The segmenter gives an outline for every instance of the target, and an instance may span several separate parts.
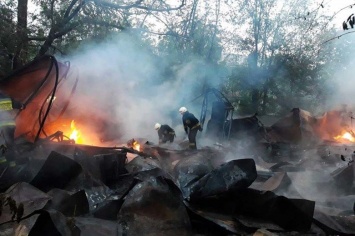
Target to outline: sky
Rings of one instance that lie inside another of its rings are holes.
[[[355,1],[353,0],[325,0],[324,3],[325,7],[327,7],[330,9],[330,13],[333,14],[337,13],[340,10],[344,8],[346,8],[345,9],[338,13],[336,17],[334,17],[333,22],[336,25],[342,25],[340,24],[344,21],[344,17],[346,19],[349,15],[355,12],[355,7],[352,8],[348,7],[346,6],[348,6],[355,3]]]

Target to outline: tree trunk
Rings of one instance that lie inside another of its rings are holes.
[[[18,0],[17,13],[17,19],[16,38],[16,42],[17,40],[15,54],[13,60],[13,64],[12,69],[15,69],[23,65],[27,58],[28,54],[28,49],[27,28],[27,22],[28,4],[28,0]]]
[[[257,45],[255,51],[250,54],[248,58],[249,75],[249,79],[251,87],[251,103],[253,111],[254,112],[258,112],[259,106],[259,92],[260,94],[259,87],[260,87],[259,82],[259,74],[258,72],[259,68],[257,64],[258,56],[257,49]]]
[[[261,114],[266,114],[266,108],[268,101],[268,93],[269,87],[268,78],[265,84],[264,83],[263,92],[263,97],[262,101]]]
[[[253,112],[257,113],[258,112],[259,104],[259,89],[255,88],[253,90],[252,88],[251,94],[252,106]]]

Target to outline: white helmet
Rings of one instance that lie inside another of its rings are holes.
[[[161,124],[157,123],[156,123],[154,128],[156,129],[154,130],[159,130],[161,126]]]
[[[187,110],[187,108],[185,107],[181,107],[179,110],[180,113],[182,114],[186,112]]]

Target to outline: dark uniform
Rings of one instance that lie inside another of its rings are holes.
[[[7,167],[13,167],[16,165],[15,160],[15,155],[14,144],[16,124],[14,119],[14,115],[13,110],[18,104],[4,94],[0,93],[0,130],[1,134],[6,144],[1,146],[0,161],[0,169],[3,170]]]
[[[173,142],[175,137],[175,133],[174,129],[173,129],[168,125],[161,125],[161,126],[158,131],[159,141],[159,143],[166,143],[168,141]]]
[[[196,144],[196,137],[197,133],[199,130],[202,131],[202,128],[199,122],[199,121],[193,114],[186,111],[187,112],[183,113],[182,120],[186,134],[188,134],[189,144],[189,148],[192,149],[197,149]]]

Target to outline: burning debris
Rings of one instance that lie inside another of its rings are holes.
[[[131,148],[139,152],[140,150],[141,152],[141,146],[139,142],[134,139],[132,139],[127,142],[127,147]]]
[[[334,137],[334,140],[342,142],[355,142],[355,135],[353,131],[344,131],[343,133]]]

